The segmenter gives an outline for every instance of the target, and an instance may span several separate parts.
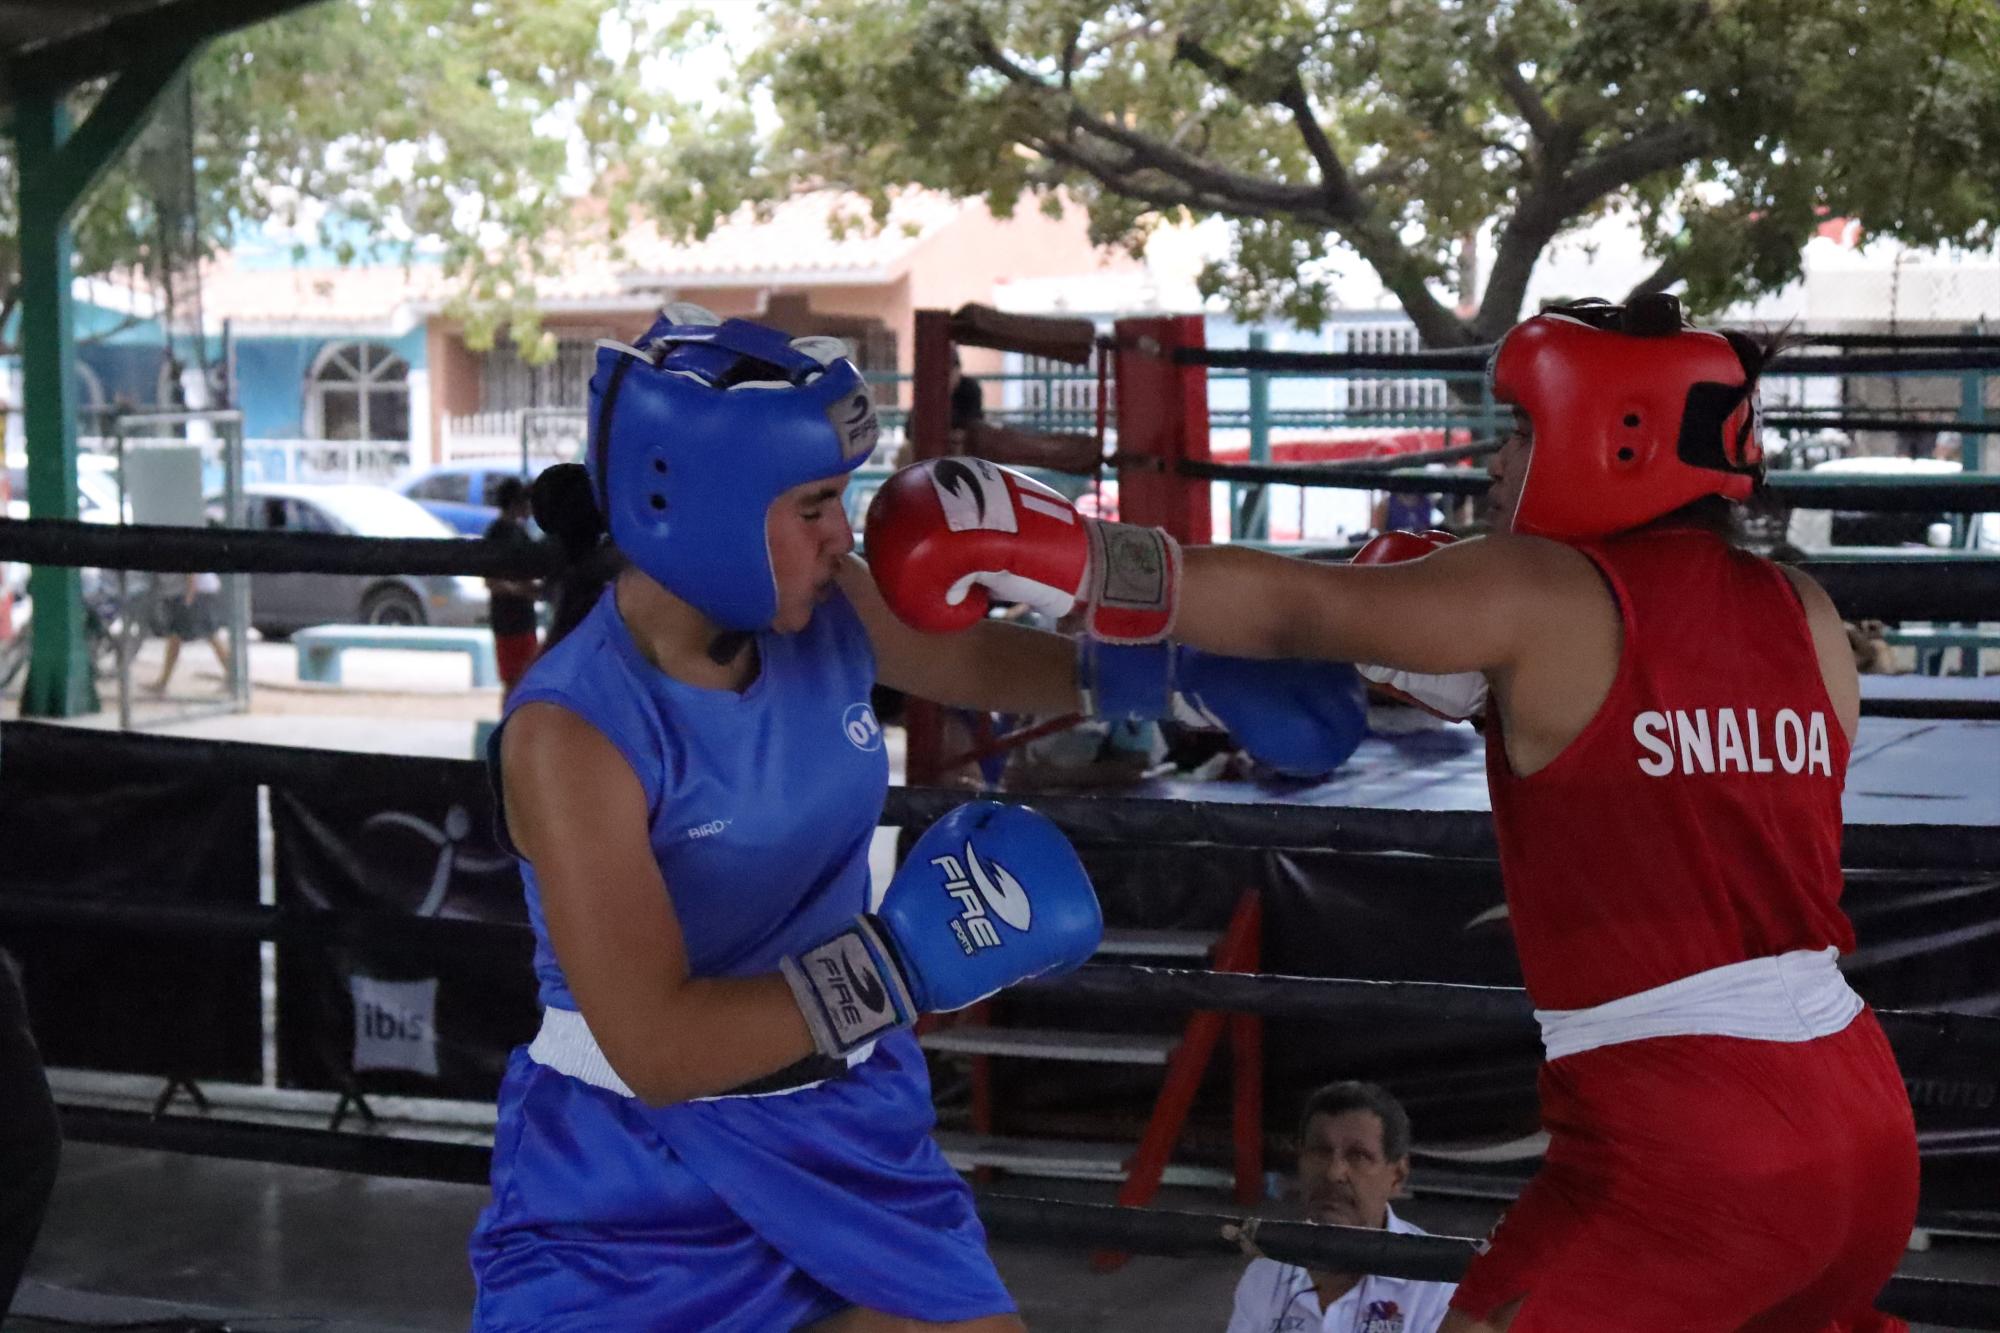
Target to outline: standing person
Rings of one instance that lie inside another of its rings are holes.
[[[535,579],[487,578],[489,594],[489,624],[494,637],[496,665],[506,702],[540,649],[537,609],[539,586]],[[483,540],[513,549],[528,550],[536,545],[526,526],[533,514],[528,486],[518,477],[506,477],[494,488],[499,514],[484,531]]]
[[[147,687],[151,694],[163,696],[175,670],[182,644],[205,640],[215,655],[221,670],[224,692],[229,691],[231,672],[229,651],[222,634],[220,603],[222,585],[220,576],[212,572],[202,571],[183,575],[162,575],[160,589],[165,617],[164,657],[159,678]]]
[[[36,1044],[28,1024],[26,1005],[10,955],[0,950],[0,1183],[0,1263],[0,1319],[7,1313],[38,1235],[57,1174],[61,1142],[59,1121]]]
[[[1416,1235],[1428,1233],[1397,1216],[1389,1200],[1407,1193],[1411,1131],[1408,1113],[1393,1095],[1374,1083],[1343,1081],[1320,1088],[1308,1098],[1300,1119],[1297,1187],[1309,1221]],[[1310,1329],[1325,1333],[1434,1333],[1445,1316],[1455,1284],[1308,1269],[1259,1256],[1250,1262],[1237,1287],[1227,1333],[1286,1333]]]
[[[949,403],[948,427],[955,432],[984,417],[983,391],[978,380],[964,376],[958,348],[954,345],[951,350],[951,358],[948,375]]]
[[[881,729],[867,701],[877,679],[950,705],[1030,714],[1077,708],[1077,647],[1061,636],[993,622],[942,646],[896,621],[853,549],[841,491],[875,444],[876,419],[864,380],[836,343],[672,309],[637,346],[603,343],[593,381],[589,465],[552,468],[536,482],[535,513],[586,576],[559,588],[553,639],[516,688],[489,748],[508,842],[522,857],[545,1020],[533,1043],[513,1053],[500,1093],[491,1200],[470,1242],[480,1330],[1015,1330],[1014,1305],[990,1262],[969,1191],[936,1149],[926,1064],[908,1027],[922,1011],[962,1007],[1019,979],[1082,962],[1101,931],[1095,898],[1067,842],[1031,811],[980,803],[951,812],[921,838],[872,914],[868,858],[889,775]]]
[[[1460,1284],[1446,1330],[1807,1330],[1898,1327],[1868,1312],[1914,1226],[1919,1176],[1911,1109],[1883,1031],[1834,963],[1854,937],[1840,904],[1841,789],[1860,709],[1853,659],[1834,604],[1811,578],[1734,549],[1732,511],[1760,477],[1755,391],[1768,351],[1747,338],[1686,328],[1671,296],[1616,307],[1596,302],[1552,309],[1510,330],[1491,363],[1494,398],[1515,408],[1515,431],[1489,464],[1495,536],[1447,545],[1403,563],[1329,567],[1228,546],[1181,553],[1164,533],[1058,517],[970,550],[942,521],[932,479],[914,468],[884,486],[868,521],[868,554],[900,614],[943,629],[956,581],[993,582],[1057,615],[1081,601],[1099,630],[1140,638],[1165,629],[1214,652],[1359,660],[1442,681],[1485,676],[1489,786],[1507,897],[1526,984],[1543,1027],[1542,1118],[1551,1140],[1544,1166]]]

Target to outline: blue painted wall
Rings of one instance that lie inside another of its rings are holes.
[[[296,439],[306,435],[306,386],[311,367],[326,347],[338,343],[365,341],[387,345],[418,371],[427,365],[425,329],[420,325],[395,338],[339,334],[235,335],[236,388],[245,417],[245,438]],[[159,374],[164,351],[159,325],[150,321],[119,329],[126,316],[81,300],[74,308],[78,340],[77,357],[102,383],[107,406],[123,401],[136,408],[159,407]],[[211,337],[208,350],[212,359],[221,355],[220,338]],[[81,341],[93,334],[106,334],[99,342]],[[9,325],[8,337],[15,337],[15,326]]]

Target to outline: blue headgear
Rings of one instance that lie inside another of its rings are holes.
[[[845,356],[823,361],[776,330],[737,318],[718,324],[674,323],[672,312],[656,322],[637,346],[601,341],[590,389],[591,431],[588,465],[593,491],[614,543],[633,564],[726,630],[752,631],[768,627],[777,610],[777,591],[766,540],[766,513],[780,494],[805,482],[845,474],[865,462],[877,442],[878,425],[868,388],[859,370]]]

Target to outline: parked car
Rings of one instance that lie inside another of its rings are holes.
[[[497,491],[504,479],[522,477],[519,461],[493,462],[446,464],[405,480],[395,489],[462,534],[479,538],[499,514]],[[534,464],[534,475],[546,465],[546,461]]]
[[[265,638],[282,638],[305,626],[327,623],[464,627],[486,623],[488,593],[483,579],[468,576],[293,573],[251,574],[251,623]],[[243,506],[228,526],[257,530],[332,533],[385,538],[454,537],[453,530],[414,502],[388,488],[369,485],[256,483],[244,487]],[[211,521],[222,522],[222,500],[218,495],[209,499]]]
[[[106,455],[85,453],[78,456],[78,485],[79,519],[88,522],[113,523],[119,522],[120,504],[116,459]],[[19,455],[9,455],[6,465],[8,487],[7,518],[26,519],[28,514],[26,459]],[[129,522],[132,507],[127,500],[122,511]]]
[[[1800,508],[1791,512],[1786,533],[1788,543],[1808,555],[1833,549],[1929,547],[1989,551],[2000,550],[2000,513],[1973,514],[1968,522],[1957,522],[1951,513],[1929,511],[1851,511]],[[1866,456],[1828,460],[1809,468],[1811,474],[1915,479],[1959,474],[1963,469],[1957,461],[1886,456]]]

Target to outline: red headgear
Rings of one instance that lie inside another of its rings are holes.
[[[1533,429],[1533,447],[1512,520],[1513,531],[1561,539],[1590,538],[1632,529],[1706,495],[1746,500],[1761,470],[1753,350],[1746,339],[1681,326],[1678,302],[1667,296],[1627,308],[1592,302],[1553,309],[1514,326],[1496,346],[1490,372],[1493,397],[1526,412]]]

